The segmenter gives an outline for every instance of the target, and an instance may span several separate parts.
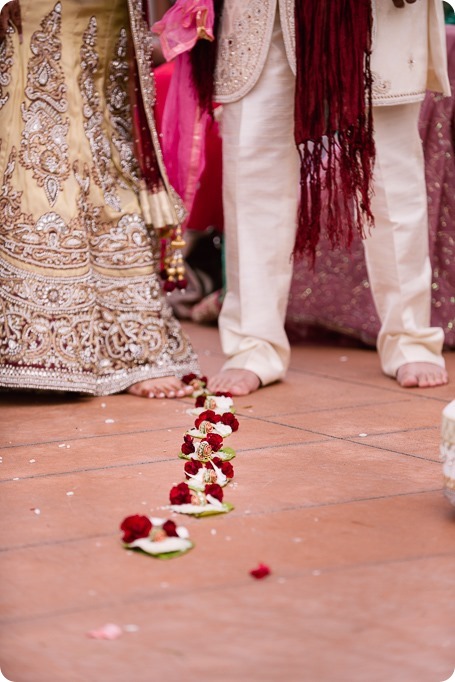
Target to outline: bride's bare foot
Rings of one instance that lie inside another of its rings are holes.
[[[403,387],[433,387],[443,385],[448,383],[448,374],[444,368],[432,363],[421,362],[403,364],[397,371],[396,378],[399,384]]]
[[[256,374],[249,370],[243,369],[227,369],[221,371],[209,379],[207,388],[211,393],[220,392],[228,392],[235,396],[247,395],[257,390],[261,385],[260,379]]]
[[[129,387],[126,392],[136,396],[148,398],[180,398],[191,395],[194,387],[185,385],[181,380],[173,376],[167,376],[159,378],[144,380]]]

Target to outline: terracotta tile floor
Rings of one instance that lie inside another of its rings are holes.
[[[235,401],[241,427],[229,442],[237,449],[235,485],[225,493],[236,509],[227,516],[184,520],[196,545],[186,556],[167,562],[123,551],[117,526],[125,516],[135,513],[162,514],[171,485],[182,480],[182,463],[176,456],[184,430],[192,424],[186,411],[193,401],[150,401],[126,395],[95,399],[13,393],[0,393],[1,447],[1,670],[12,682],[269,682],[443,682],[455,669],[455,511],[443,497],[438,447],[442,407],[454,397],[455,354],[446,355],[454,384],[431,390],[404,390],[380,373],[375,352],[349,346],[305,344],[293,347],[292,366],[286,381]],[[217,370],[221,360],[217,331],[188,325],[206,374]],[[126,629],[116,641],[91,640],[85,633],[110,621]],[[272,575],[258,582],[248,574],[260,561],[271,565]]]

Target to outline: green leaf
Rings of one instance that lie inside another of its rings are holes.
[[[124,545],[125,548],[137,553],[145,555],[149,557],[155,558],[163,560],[171,559],[185,554],[193,548],[194,544],[192,543],[188,549],[171,552],[168,552],[160,554],[152,554],[148,552],[143,551],[141,548],[137,547],[132,548],[127,546],[129,545]]]
[[[215,456],[220,453],[223,453],[222,457],[223,461],[228,461],[236,457],[236,451],[232,448],[228,447],[224,447],[217,453],[213,453],[215,454]]]
[[[213,509],[194,514],[191,514],[191,516],[196,516],[197,518],[206,516],[219,515],[217,514],[227,513],[233,510],[234,508],[233,504],[227,503],[223,503],[225,509],[221,510],[215,510]]]

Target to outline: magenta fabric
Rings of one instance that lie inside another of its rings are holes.
[[[214,40],[213,28],[214,22],[214,15],[213,0],[178,0],[165,14],[163,18],[152,26],[152,31],[160,36],[160,42],[166,61],[170,61],[179,55],[189,51],[199,38]]]
[[[170,183],[182,199],[189,217],[192,210],[194,200],[205,165],[205,152],[206,132],[211,119],[208,112],[199,107],[197,92],[194,86],[189,52],[199,39],[214,40],[213,30],[214,20],[213,0],[178,0],[176,4],[167,12],[161,20],[153,25],[152,31],[159,35],[163,53],[167,61],[174,60],[174,70],[164,106],[161,124],[161,145]],[[188,220],[182,226],[187,227]]]
[[[220,232],[223,228],[223,214],[221,189],[222,177],[222,165],[221,140],[218,122],[209,118],[206,123],[205,134],[205,164],[195,190],[194,198],[186,224],[187,229],[203,231],[208,227],[213,225]],[[158,131],[162,132],[162,124],[165,105],[175,66],[175,62],[171,62],[162,65],[155,69],[156,96],[155,117]]]

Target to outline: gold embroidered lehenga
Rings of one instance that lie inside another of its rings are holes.
[[[144,379],[198,372],[196,356],[162,294],[159,273],[157,229],[179,221],[182,217],[180,202],[170,187],[164,170],[151,110],[154,84],[150,72],[151,38],[142,16],[142,0],[22,0],[23,42],[12,28],[0,50],[0,386],[64,390],[100,395],[114,393]],[[134,155],[131,118],[134,96],[144,102],[142,128],[146,121],[151,144],[146,161],[154,179],[147,192]],[[130,96],[128,84],[134,83],[138,73],[136,93]]]

